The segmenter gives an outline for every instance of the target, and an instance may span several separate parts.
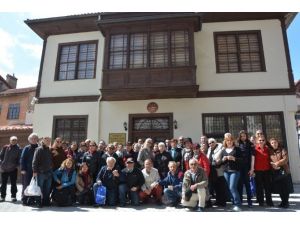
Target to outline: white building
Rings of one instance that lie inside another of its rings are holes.
[[[300,182],[300,161],[295,124],[295,113],[297,109],[294,83],[290,60],[286,31],[287,27],[295,17],[295,13],[99,13],[24,21],[28,26],[42,38],[44,42],[37,92],[38,103],[35,107],[34,122],[34,131],[43,136],[61,136],[68,140],[82,140],[88,137],[97,141],[104,138],[107,142],[111,133],[126,134],[126,138],[133,141],[139,138],[152,137],[157,141],[182,135],[190,137],[195,141],[199,141],[200,135],[205,134],[209,137],[222,138],[225,132],[231,132],[236,136],[239,130],[244,129],[253,134],[256,129],[262,129],[268,138],[277,137],[286,145],[289,151],[290,161],[294,181]]]

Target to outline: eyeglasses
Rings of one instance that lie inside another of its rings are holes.
[[[266,140],[259,140],[259,142],[264,142]]]
[[[58,143],[62,143],[62,141],[55,141]]]
[[[10,141],[17,141],[17,139],[13,139]]]

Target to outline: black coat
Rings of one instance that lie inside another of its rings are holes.
[[[140,169],[136,168],[134,168],[130,173],[127,168],[125,168],[121,171],[120,178],[120,184],[127,184],[127,185],[129,189],[133,187],[138,187],[140,190],[141,186],[145,183],[145,181],[144,177]]]
[[[166,177],[169,170],[168,168],[168,164],[171,160],[172,162],[172,158],[169,152],[165,151],[163,153],[159,153],[156,155],[155,156],[154,163],[154,167],[159,170],[158,171],[161,178],[162,179]]]

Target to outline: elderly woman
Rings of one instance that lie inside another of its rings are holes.
[[[27,198],[28,197],[24,196],[24,191],[28,185],[29,185],[32,178],[32,172],[33,174],[32,168],[32,164],[34,153],[36,149],[38,146],[38,135],[35,133],[31,133],[28,137],[29,145],[25,146],[22,152],[20,161],[21,167],[22,183],[23,187],[22,192],[22,200],[23,204],[26,204],[27,200]]]
[[[115,206],[117,202],[117,197],[119,181],[119,172],[116,167],[116,160],[115,158],[110,156],[106,160],[106,166],[103,166],[98,174],[96,181],[97,182],[93,185],[94,197],[96,197],[97,190],[100,185],[102,185],[106,187],[106,193],[107,205],[111,206]]]
[[[75,195],[76,172],[74,168],[74,163],[72,159],[70,158],[66,158],[68,159],[64,160],[60,168],[55,171],[54,170],[53,176],[54,180],[58,185],[54,188],[53,192],[52,197],[55,203],[56,203],[60,206],[68,206],[74,204],[76,200]]]
[[[256,139],[257,143],[255,149],[254,170],[255,174],[256,190],[256,195],[259,206],[264,206],[264,194],[265,192],[266,204],[269,206],[273,206],[273,203],[271,193],[271,172],[270,155],[269,148],[266,144],[266,141],[265,136],[261,135]],[[254,174],[252,173],[253,169],[252,167],[250,175]]]
[[[190,169],[185,172],[183,180],[182,191],[182,202],[181,200],[182,205],[191,209],[192,210],[196,211],[201,212],[204,210],[206,197],[206,188],[208,184],[208,180],[204,170],[200,167],[199,168],[198,161],[194,158],[193,158],[189,160],[189,167]],[[197,203],[198,201],[198,205],[197,207]]]
[[[274,192],[279,194],[281,199],[281,203],[278,206],[282,208],[288,208],[289,206],[289,195],[291,187],[289,180],[291,175],[290,176],[290,171],[288,163],[288,154],[287,150],[279,146],[278,140],[274,138],[270,138],[270,143],[272,147],[270,150],[270,155],[271,163],[273,174],[273,179],[272,188]]]
[[[167,176],[168,170],[169,172],[168,165],[169,161],[173,160],[169,152],[166,151],[165,143],[161,142],[158,144],[159,153],[155,155],[154,163],[154,167],[158,169],[159,174],[162,180],[163,179]]]
[[[151,147],[152,145],[152,140],[151,138],[147,138],[145,141],[144,145],[143,143],[142,149],[139,152],[138,156],[137,161],[142,168],[144,165],[145,160],[150,159],[152,160],[153,158]]]
[[[153,165],[152,160],[148,159],[144,161],[144,167],[146,167],[142,170],[143,176],[144,174],[145,181],[144,185],[141,188],[141,192],[140,190],[139,196],[142,202],[146,202],[152,195],[155,199],[157,204],[160,205],[162,204],[162,188],[159,184],[160,177],[157,169],[152,167],[154,166]]]

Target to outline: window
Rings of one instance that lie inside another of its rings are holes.
[[[179,30],[177,31],[161,31],[145,33],[121,34],[111,35],[109,47],[109,61],[108,68],[110,69],[145,68],[149,67],[153,68],[162,67],[190,66],[190,49],[189,32],[186,30]]]
[[[9,104],[8,112],[7,117],[7,119],[11,120],[15,119],[19,119],[20,108],[20,104],[18,103],[14,104]]]
[[[87,117],[65,117],[59,118],[61,117],[55,117],[54,120],[54,137],[60,137],[64,140],[70,142],[75,141],[79,143],[87,138]]]
[[[255,134],[256,130],[261,129],[265,133],[267,140],[273,137],[278,139],[281,143],[286,144],[285,136],[284,131],[283,114],[279,112],[272,113],[253,113],[231,114],[203,114],[203,132],[209,137],[215,137],[218,141],[222,141],[224,137],[224,133],[229,132],[236,138],[237,138],[240,130],[247,130],[250,136]]]
[[[236,32],[218,32],[214,34],[215,41],[216,63],[218,73],[246,72],[254,72],[265,71],[264,57],[262,44],[261,35],[260,31],[238,31]]]
[[[66,44],[60,46],[59,55],[59,60],[57,80],[64,80],[85,79],[91,79],[95,77],[97,43],[95,42],[90,43],[84,42],[83,43],[64,45]]]
[[[2,105],[0,105],[0,114],[1,116],[2,109]]]

